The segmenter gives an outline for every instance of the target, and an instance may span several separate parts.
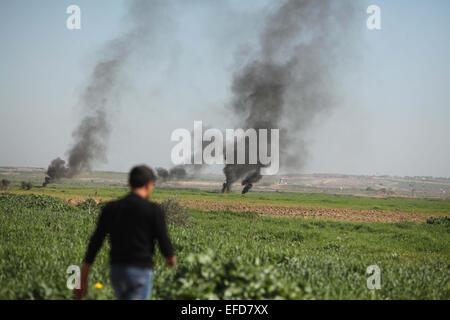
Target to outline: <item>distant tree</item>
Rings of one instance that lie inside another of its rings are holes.
[[[32,184],[33,183],[29,182],[22,181],[21,184],[21,188],[24,190],[30,190],[32,188]]]
[[[163,168],[156,168],[157,173],[158,177],[159,178],[160,178],[162,182],[166,181],[169,177],[169,171]]]
[[[11,182],[10,181],[6,179],[2,179],[1,182],[1,189],[4,190],[8,190],[9,186]]]
[[[174,180],[182,180],[186,178],[187,173],[185,169],[185,168],[181,165],[173,167],[169,171],[169,179]]]

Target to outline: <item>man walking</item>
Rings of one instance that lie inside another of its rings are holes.
[[[83,298],[87,293],[89,271],[99,250],[103,243],[105,237],[109,235],[110,245],[110,279],[117,299],[128,300],[142,300],[149,299],[152,290],[154,241],[158,241],[160,249],[168,266],[172,267],[177,261],[167,230],[164,213],[159,205],[147,200],[153,190],[156,177],[152,169],[146,166],[137,166],[132,169],[129,176],[130,193],[122,199],[108,203],[101,212],[96,229],[90,240],[82,267],[80,289],[75,289],[74,292],[77,299]]]

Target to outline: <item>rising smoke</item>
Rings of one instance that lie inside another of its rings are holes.
[[[67,151],[68,157],[67,165],[64,160],[57,158],[50,163],[43,186],[64,177],[72,177],[85,170],[90,170],[94,164],[106,162],[106,150],[111,127],[111,114],[120,104],[120,99],[125,88],[123,71],[124,67],[134,52],[140,52],[149,42],[152,31],[160,26],[161,21],[166,18],[163,13],[168,4],[163,0],[148,1],[144,0],[130,1],[126,19],[132,24],[127,32],[107,43],[102,50],[80,98],[83,116],[81,121],[73,133],[73,146]]]
[[[334,106],[335,102],[333,73],[338,66],[336,58],[338,56],[339,42],[347,37],[352,18],[352,3],[348,1],[318,0],[288,0],[266,19],[263,30],[259,36],[259,49],[244,57],[246,61],[238,61],[240,67],[233,76],[231,89],[232,97],[229,109],[237,118],[236,127],[260,129],[280,129],[280,165],[285,168],[300,168],[306,160],[306,145],[302,135],[319,113]],[[244,186],[243,193],[248,192],[256,181],[261,179],[261,165],[245,165],[231,164],[224,167],[225,180],[222,191],[230,191],[231,185],[241,179]]]
[[[344,0],[288,0],[265,18],[264,28],[259,36],[258,48],[237,61],[238,69],[233,75],[231,89],[232,96],[228,109],[236,118],[235,127],[261,129],[280,129],[280,161],[283,168],[299,168],[305,163],[307,148],[303,135],[317,115],[335,105],[334,72],[338,68],[339,41],[348,34],[354,1]],[[111,112],[119,106],[124,87],[124,67],[134,52],[140,52],[150,41],[152,31],[167,20],[163,10],[167,9],[167,0],[138,0],[130,2],[127,17],[131,23],[128,31],[106,44],[100,54],[80,98],[83,118],[73,133],[73,143],[67,153],[67,163],[59,157],[50,163],[44,185],[63,177],[72,177],[84,170],[90,170],[96,164],[106,161],[107,144],[111,128]],[[261,178],[261,164],[255,165],[227,165],[224,169],[226,179],[223,191],[229,191],[233,183],[241,181],[246,192]],[[180,168],[175,168],[173,172],[174,177],[182,175]]]

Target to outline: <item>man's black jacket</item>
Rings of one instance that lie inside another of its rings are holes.
[[[87,263],[92,264],[106,236],[109,235],[111,247],[110,256],[110,264],[130,265],[149,268],[153,267],[152,257],[154,252],[154,242],[157,240],[163,256],[171,258],[174,254],[174,250],[168,235],[164,213],[159,205],[142,198],[135,194],[131,193],[120,200],[109,202],[103,209],[98,220],[96,229],[90,240],[84,260]]]

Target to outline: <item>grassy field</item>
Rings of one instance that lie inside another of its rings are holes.
[[[153,299],[214,299],[229,298],[260,299],[264,298],[303,299],[450,299],[450,227],[448,221],[442,218],[426,223],[361,223],[265,217],[250,212],[204,211],[190,209],[191,223],[187,226],[169,226],[180,263],[173,269],[166,269],[159,254],[156,258]],[[15,190],[0,197],[0,299],[71,299],[71,293],[66,286],[68,265],[80,265],[89,236],[94,228],[99,206],[95,206],[89,215],[85,202],[70,206],[64,199],[83,199],[91,197],[106,200],[125,194],[126,189],[120,187],[90,188],[59,185],[48,188],[35,188],[30,191]],[[248,201],[265,204],[301,205],[352,208],[371,208],[376,206],[382,210],[407,210],[431,213],[442,216],[449,212],[449,202],[442,200],[408,199],[383,199],[313,194],[253,193],[243,198],[240,194],[223,195],[208,191],[158,189],[153,198],[161,201],[176,193],[180,199],[206,199],[214,201]],[[95,262],[90,281],[89,299],[113,299],[108,277],[107,244]],[[381,290],[367,290],[367,267],[375,264],[381,269]],[[101,290],[94,287],[96,282],[104,284]]]
[[[423,198],[407,198],[389,197],[383,198],[363,197],[344,195],[335,195],[315,193],[291,193],[277,192],[249,193],[243,196],[238,192],[234,192],[230,194],[222,194],[217,191],[210,191],[191,189],[176,189],[164,188],[158,187],[155,191],[151,198],[158,201],[174,196],[180,199],[193,200],[203,200],[233,203],[240,202],[251,203],[255,203],[263,205],[276,205],[289,207],[296,206],[324,208],[340,208],[362,210],[401,211],[402,212],[423,213],[441,215],[450,215],[450,200]],[[126,187],[118,187],[105,186],[91,187],[59,184],[61,185],[52,185],[45,188],[39,187],[35,187],[30,191],[22,190],[17,186],[12,188],[12,192],[20,194],[27,194],[31,193],[46,195],[66,200],[72,199],[77,200],[89,198],[93,198],[101,201],[111,200],[124,195],[128,192]]]

